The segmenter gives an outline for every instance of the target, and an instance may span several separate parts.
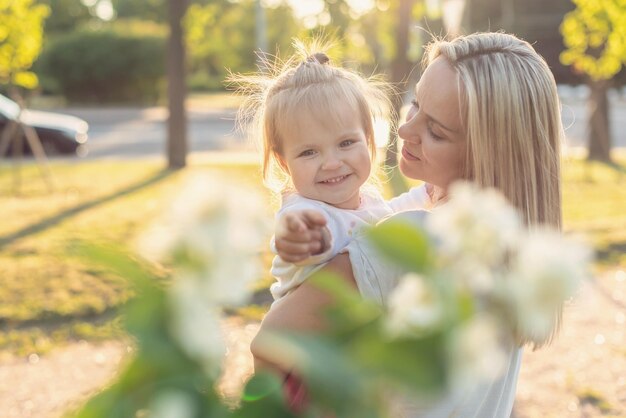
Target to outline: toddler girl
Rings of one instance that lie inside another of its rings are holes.
[[[271,77],[260,75],[251,77],[236,76],[232,79],[244,87],[244,91],[253,92],[241,112],[247,117],[252,111],[263,146],[263,176],[266,184],[281,193],[281,207],[276,216],[276,229],[271,248],[275,254],[271,271],[277,282],[271,286],[271,293],[277,301],[299,286],[303,281],[346,247],[354,234],[365,226],[375,224],[384,217],[396,212],[424,207],[428,198],[424,187],[415,188],[399,197],[386,202],[373,185],[368,184],[376,151],[373,122],[375,117],[383,118],[387,116],[388,102],[386,84],[372,79],[366,79],[346,69],[332,65],[326,54],[319,52],[307,56],[300,45],[300,56],[307,57],[299,63],[294,57]]]

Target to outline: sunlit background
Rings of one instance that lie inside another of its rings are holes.
[[[120,329],[120,311],[134,291],[122,277],[76,258],[76,241],[103,242],[133,252],[135,241],[151,220],[158,217],[186,178],[200,169],[254,189],[264,197],[267,209],[276,209],[277,199],[261,183],[256,148],[234,124],[240,100],[224,82],[229,73],[258,72],[262,53],[290,56],[293,39],[323,34],[334,42],[329,54],[336,63],[369,75],[380,74],[398,87],[400,114],[419,75],[424,43],[434,35],[453,35],[489,30],[504,30],[526,38],[547,61],[555,76],[562,102],[568,154],[563,159],[564,232],[584,236],[596,248],[595,280],[565,314],[562,336],[551,348],[530,354],[524,359],[515,412],[515,418],[626,416],[626,209],[626,133],[625,54],[605,54],[607,44],[624,47],[624,7],[602,8],[619,1],[515,0],[195,0],[188,3],[173,0],[14,0],[0,4],[0,74],[1,112],[9,108],[0,124],[15,117],[21,106],[5,100],[22,99],[28,116],[35,119],[37,110],[80,119],[64,119],[53,135],[82,139],[78,153],[44,145],[47,161],[17,154],[0,157],[0,262],[3,284],[0,293],[0,412],[3,417],[57,418],[71,405],[106,384],[132,347]],[[272,280],[268,273],[254,284],[252,303],[233,313],[221,326],[228,332],[230,380],[222,381],[220,391],[235,395],[251,369],[248,346],[269,303],[267,288]],[[395,168],[394,151],[387,148],[392,121],[377,122],[378,154]],[[39,20],[22,15],[10,19],[4,10],[15,5],[41,6]],[[397,174],[382,190],[389,197],[411,183]],[[267,273],[272,254],[264,253]],[[576,47],[592,43],[592,52]],[[177,11],[182,19],[169,19]],[[590,58],[603,58],[601,66]],[[168,93],[168,85],[181,86]]]

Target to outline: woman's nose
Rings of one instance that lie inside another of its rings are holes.
[[[419,115],[414,114],[409,118],[408,116],[406,121],[398,127],[398,135],[401,139],[410,141],[414,142],[418,142],[420,139],[419,131],[420,133],[420,122]]]
[[[419,141],[417,127],[414,122],[414,120],[408,121],[402,124],[398,129],[398,136],[402,139],[406,140]]]

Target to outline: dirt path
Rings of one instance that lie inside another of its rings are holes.
[[[563,329],[558,340],[549,347],[536,352],[525,351],[514,413],[514,418],[613,417],[626,417],[626,272],[617,272],[604,279],[602,289],[589,285],[584,286],[576,300],[565,309]],[[124,356],[133,349],[123,342],[115,341],[102,344],[76,343],[53,352],[41,358],[32,355],[29,359],[10,358],[0,361],[0,410],[5,418],[57,418],[70,408],[74,407],[112,379],[122,363]],[[226,359],[227,379],[221,380],[220,389],[226,396],[236,396],[251,371],[251,361],[248,346],[258,327],[257,323],[245,323],[237,318],[229,318],[223,325],[229,350]]]
[[[562,329],[558,339],[549,347],[533,352],[526,350],[523,361],[516,401],[516,418],[597,417],[601,416],[626,417],[626,273],[622,271],[612,273],[600,281],[601,287],[587,285],[583,287],[574,302],[565,308]]]

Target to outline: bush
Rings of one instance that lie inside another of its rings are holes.
[[[210,92],[223,91],[225,90],[224,79],[225,76],[221,75],[215,76],[210,76],[207,72],[199,71],[189,75],[187,79],[187,86],[191,92]]]
[[[56,85],[60,93],[73,102],[116,102],[155,103],[158,99],[164,83],[165,39],[159,36],[149,35],[125,35],[110,31],[83,31],[60,37],[49,45],[44,51],[37,66],[42,77],[50,79],[49,85]]]

